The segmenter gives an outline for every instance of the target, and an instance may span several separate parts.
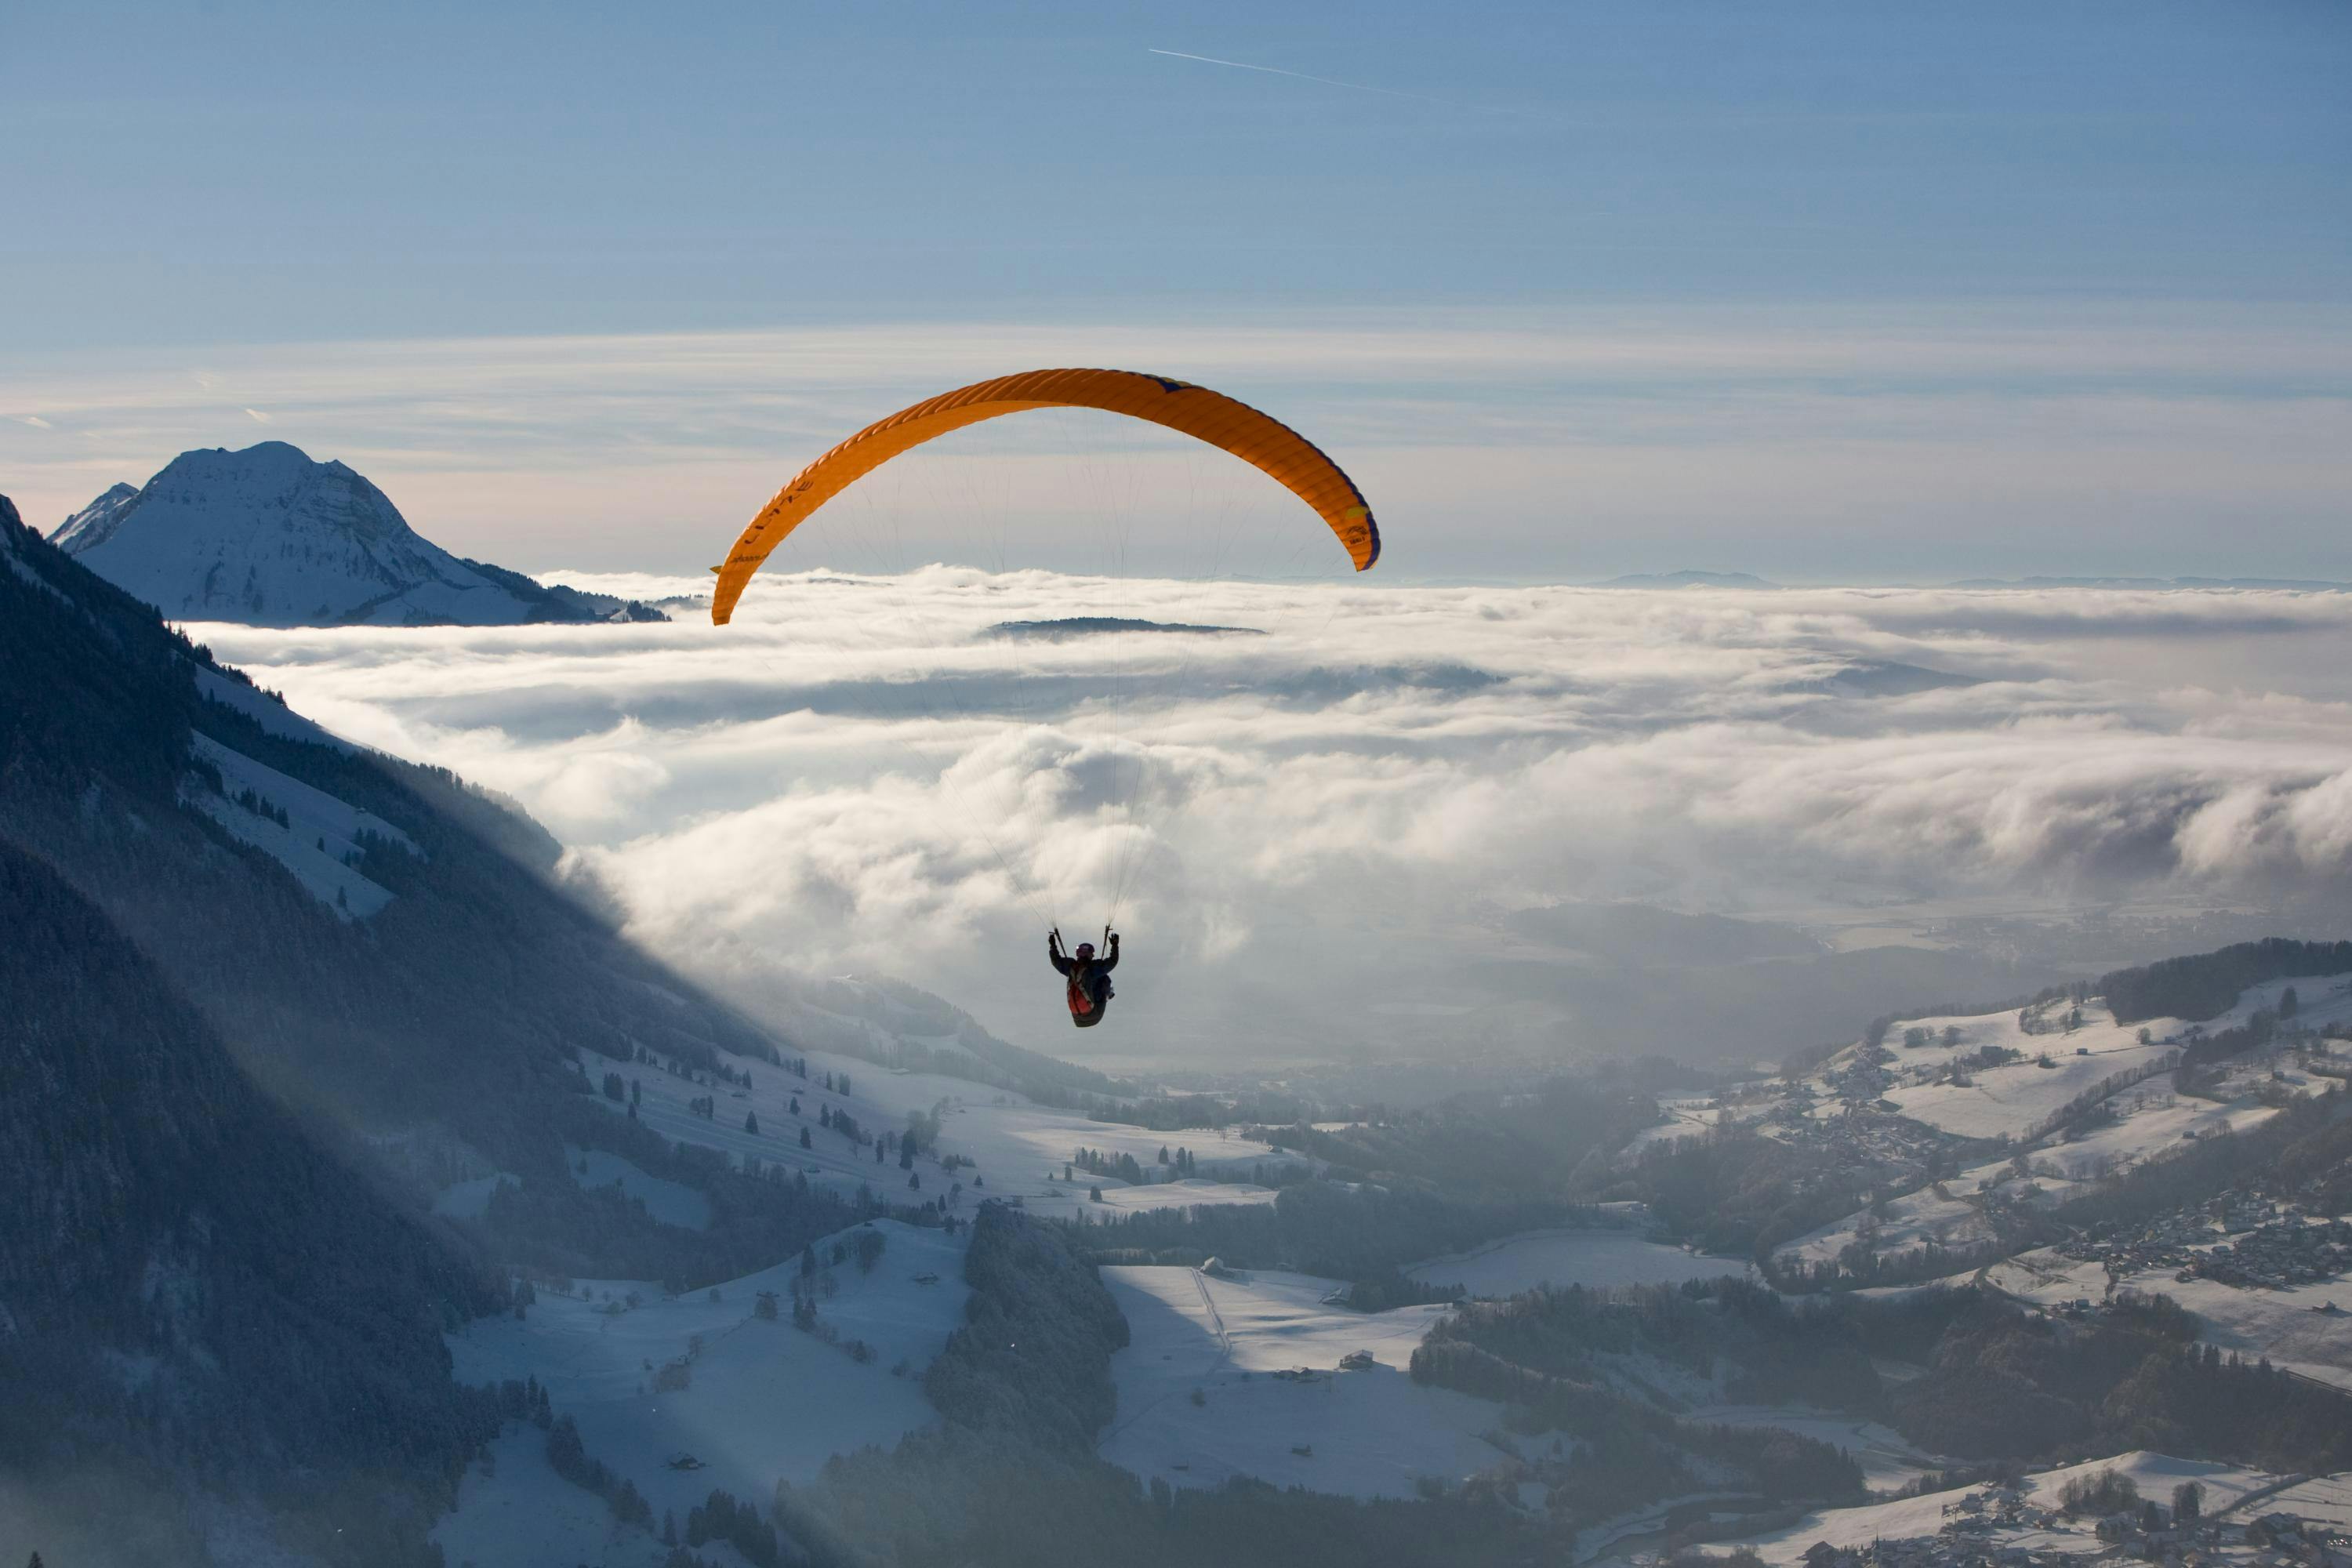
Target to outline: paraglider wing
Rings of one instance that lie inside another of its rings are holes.
[[[988,380],[920,402],[865,428],[825,453],[786,485],[740,535],[719,572],[711,605],[714,623],[725,625],[754,571],[802,521],[858,478],[917,445],[973,423],[1027,410],[1056,406],[1093,408],[1157,423],[1222,448],[1265,471],[1309,505],[1334,531],[1360,571],[1370,568],[1380,555],[1379,531],[1361,492],[1341,469],[1305,437],[1255,408],[1204,387],[1139,373],[1096,369],[1047,369]]]

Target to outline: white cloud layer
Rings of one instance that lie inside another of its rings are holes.
[[[885,970],[939,990],[1021,1044],[1067,1050],[1039,939],[1049,918],[1075,934],[1116,915],[1131,938],[1117,1039],[1181,1058],[1265,1049],[1252,1021],[1302,1052],[1383,1037],[1397,1016],[1454,1006],[1470,964],[1524,952],[1507,911],[1551,902],[1637,899],[1682,910],[1853,925],[1889,904],[1911,912],[2262,903],[2341,892],[2352,870],[2352,594],[1836,590],[1738,593],[1100,580],[939,567],[894,577],[763,574],[727,629],[688,611],[668,626],[416,630],[191,629],[331,728],[516,795],[619,891],[643,937],[691,966],[723,967],[756,952],[803,971]],[[1128,634],[1040,642],[985,636],[994,625],[1082,613],[1260,628],[1265,636]],[[572,575],[580,584],[641,594],[698,584]],[[1553,1021],[1557,1044],[1607,1049]]]

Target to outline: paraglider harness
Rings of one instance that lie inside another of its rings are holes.
[[[1116,961],[1115,952],[1081,960],[1074,955],[1066,958],[1060,953],[1061,934],[1055,926],[1049,936],[1049,956],[1058,971],[1066,976],[1066,997],[1074,1027],[1091,1027],[1099,1023],[1108,1002],[1115,994],[1108,974]],[[1106,925],[1104,942],[1108,950],[1116,940]]]

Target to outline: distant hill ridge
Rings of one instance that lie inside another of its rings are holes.
[[[1773,589],[1781,585],[1751,574],[1740,572],[1725,573],[1686,569],[1664,574],[1637,574],[1620,576],[1594,584],[1601,588],[1662,590],[1697,588]]]
[[[1137,632],[1206,635],[1265,635],[1258,628],[1217,625],[1156,622],[1145,619],[1108,616],[1079,616],[1045,620],[1000,622],[989,627],[983,636],[999,638],[1042,640],[1059,640],[1077,637]]]
[[[271,441],[236,451],[216,448],[183,452],[141,489],[118,482],[58,527],[49,542],[173,620],[220,620],[268,626],[415,626],[667,620],[660,611],[638,602],[541,584],[516,572],[453,555],[415,532],[381,489],[341,461],[318,462],[289,443]]]
[[[2085,588],[2109,590],[2235,589],[2315,592],[2337,592],[2352,590],[2352,582],[2284,578],[2180,576],[2175,577],[2107,576],[2040,576],[2013,579],[1975,578],[1954,582],[1949,586],[1967,589],[2033,588]]]

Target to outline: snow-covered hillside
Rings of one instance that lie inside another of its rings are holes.
[[[2345,1069],[2326,1032],[2352,1021],[2352,974],[2319,974],[2276,980],[2247,988],[2226,1011],[2198,1025],[2169,1017],[2121,1025],[2101,997],[1980,1015],[1927,1016],[1895,1021],[1880,1045],[1857,1042],[1774,1094],[1700,1107],[1681,1104],[1658,1138],[1700,1133],[1709,1122],[1741,1122],[1769,1137],[1812,1145],[1876,1169],[1886,1194],[1879,1203],[1782,1245],[1782,1263],[1832,1264],[1860,1240],[1881,1258],[1898,1258],[1931,1245],[1961,1249],[1996,1240],[2003,1210],[2042,1208],[2221,1133],[2247,1131],[2275,1116],[2282,1096],[2324,1093]],[[2221,1059],[2191,1095],[2178,1093],[2170,1070],[2195,1039],[2243,1026],[2259,1014],[2275,1018],[2290,988],[2298,1005],[2266,1046]],[[1941,1174],[1930,1177],[1931,1155],[1941,1155]]]
[[[392,900],[393,893],[356,870],[363,837],[373,837],[415,855],[416,846],[397,827],[199,733],[192,738],[192,756],[219,774],[219,793],[189,785],[189,802],[241,841],[264,850],[287,868],[312,896],[348,921],[373,915]]]
[[[664,618],[644,607],[541,585],[517,574],[457,558],[415,533],[383,492],[341,461],[316,462],[290,444],[268,442],[237,452],[218,448],[184,452],[140,489],[117,483],[57,529],[51,542],[173,620],[225,620],[268,626],[462,624],[504,625],[544,621]]]
[[[834,1337],[800,1331],[790,1319],[801,1265],[793,1260],[712,1289],[670,1298],[646,1281],[580,1281],[569,1295],[542,1290],[522,1317],[484,1318],[448,1338],[457,1378],[471,1384],[534,1378],[547,1390],[554,1412],[576,1421],[587,1453],[637,1487],[656,1513],[683,1517],[717,1488],[748,1500],[766,1500],[780,1477],[805,1483],[828,1457],[870,1444],[887,1446],[937,1417],[922,1391],[921,1373],[963,1319],[962,1241],[943,1233],[877,1219],[866,1226],[884,1242],[870,1268],[859,1267],[855,1231],[814,1244],[816,1321]],[[527,1422],[513,1421],[461,1486],[457,1508],[435,1531],[450,1563],[660,1563],[666,1552],[646,1531],[617,1531],[604,1500],[560,1478],[547,1462],[545,1435]]]
[[[2168,1297],[2196,1317],[2198,1339],[2226,1352],[2267,1360],[2284,1370],[2352,1393],[2352,1332],[2346,1321],[2352,1309],[2352,1281],[2340,1278],[2250,1289],[2210,1278],[2188,1276],[2169,1267],[2117,1269],[2112,1276],[2104,1261],[2074,1259],[2051,1249],[2039,1249],[1992,1266],[1986,1273],[1987,1284],[2019,1300],[2053,1309],[2075,1301],[2100,1302],[2112,1288]],[[2243,1241],[2244,1234],[2216,1224],[2200,1251]]]
[[[630,1114],[667,1140],[719,1151],[738,1164],[753,1159],[848,1194],[867,1184],[893,1202],[921,1203],[942,1197],[965,1214],[982,1198],[1009,1199],[1050,1217],[1110,1221],[1142,1209],[1209,1204],[1273,1202],[1275,1191],[1250,1180],[1259,1163],[1297,1163],[1298,1156],[1255,1141],[1204,1130],[1175,1133],[1106,1122],[958,1078],[887,1068],[867,1060],[817,1051],[805,1053],[807,1077],[751,1058],[731,1059],[732,1081],[650,1050],[649,1059],[618,1068],[628,1100],[598,1100],[614,1116]],[[895,1150],[877,1147],[877,1134],[903,1134],[911,1116],[938,1117],[937,1142],[904,1169]],[[1140,1184],[1073,1164],[1082,1148],[1113,1163],[1130,1154],[1146,1178]],[[1158,1159],[1160,1149],[1188,1148],[1200,1173],[1185,1179]],[[589,1064],[600,1077],[613,1066],[592,1058]]]
[[[1130,1327],[1132,1342],[1112,1358],[1119,1408],[1099,1441],[1103,1457],[1137,1474],[1181,1487],[1217,1487],[1238,1476],[1356,1497],[1410,1498],[1423,1477],[1453,1481],[1497,1465],[1506,1456],[1479,1435],[1500,1427],[1502,1406],[1469,1395],[1413,1382],[1407,1372],[1413,1350],[1444,1308],[1429,1304],[1368,1315],[1325,1304],[1339,1282],[1271,1270],[1227,1278],[1181,1267],[1113,1267],[1101,1271]]]

